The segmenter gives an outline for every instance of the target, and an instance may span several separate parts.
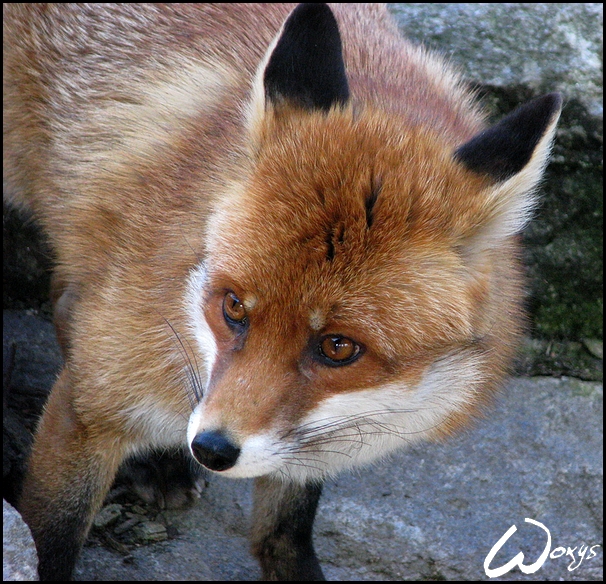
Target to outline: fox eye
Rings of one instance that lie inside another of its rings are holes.
[[[236,295],[234,292],[229,292],[224,296],[223,307],[223,313],[225,321],[230,325],[235,326],[245,326],[247,323],[247,319],[246,310],[243,304]]]
[[[358,358],[361,353],[361,347],[351,339],[346,337],[335,335],[329,335],[322,338],[318,347],[318,354],[324,364],[331,366],[339,366],[349,364]]]

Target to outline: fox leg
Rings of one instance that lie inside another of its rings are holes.
[[[100,432],[93,433],[78,420],[72,404],[72,390],[68,368],[66,366],[55,384],[37,431],[25,479],[19,508],[32,533],[37,547],[39,560],[39,572],[41,580],[70,580],[79,553],[94,517],[111,485],[119,465],[124,455],[124,446]]]
[[[255,480],[252,537],[252,551],[261,564],[264,580],[325,580],[313,547],[312,536],[313,523],[323,484],[316,482],[302,485],[268,477],[261,477]]]

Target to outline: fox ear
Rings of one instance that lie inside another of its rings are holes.
[[[348,100],[349,91],[342,54],[341,40],[337,23],[331,9],[325,4],[300,4],[287,19],[263,73],[263,82],[266,100],[275,106],[285,101],[306,109],[319,109],[327,111],[335,104],[343,104]]]
[[[552,93],[541,97],[520,107],[492,127],[484,131],[456,150],[455,158],[464,163],[470,170],[491,176],[498,182],[511,178],[532,162],[533,157],[546,158],[551,135],[548,136],[547,145],[544,139],[548,133],[552,133],[561,108],[562,99],[559,93]]]
[[[540,180],[549,155],[563,100],[559,93],[551,93],[534,100],[511,113],[494,126],[482,132],[455,151],[454,158],[472,171],[489,177],[492,184],[485,194],[486,198],[485,207],[488,218],[484,225],[484,235],[493,240],[509,236],[519,232],[527,223],[534,205],[533,191]]]
[[[342,54],[341,38],[336,20],[330,8],[325,4],[300,4],[293,11],[285,22],[278,36],[274,39],[258,69],[253,86],[252,96],[248,112],[248,125],[254,136],[269,111],[285,104],[303,109],[327,111],[334,105],[346,103],[349,97],[349,89]]]

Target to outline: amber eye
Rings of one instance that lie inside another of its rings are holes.
[[[223,307],[223,314],[227,323],[233,326],[241,326],[246,325],[247,321],[246,309],[237,296],[233,292],[229,292],[224,296]]]
[[[318,348],[318,352],[320,357],[324,363],[330,366],[337,366],[349,364],[355,360],[360,354],[361,350],[360,346],[351,339],[342,336],[334,335],[329,335],[322,338]]]

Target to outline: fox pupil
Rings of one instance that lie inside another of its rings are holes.
[[[225,320],[230,324],[237,324],[241,325],[246,323],[246,311],[242,303],[233,292],[230,292],[225,295],[223,306],[223,312]]]
[[[327,336],[320,342],[320,353],[329,363],[344,364],[348,363],[356,357],[359,353],[360,348],[354,341],[346,337],[338,336]]]

